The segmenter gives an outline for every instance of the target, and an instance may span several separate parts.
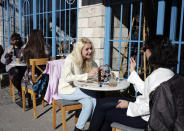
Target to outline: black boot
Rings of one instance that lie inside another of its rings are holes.
[[[81,130],[76,127],[75,127],[74,131],[83,131]]]
[[[22,92],[20,91],[18,91],[18,95],[20,98],[22,102]]]
[[[27,103],[28,108],[32,108],[32,104],[31,95],[28,93],[26,93],[26,100],[28,104]]]

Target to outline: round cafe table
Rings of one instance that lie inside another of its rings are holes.
[[[27,66],[27,64],[26,63],[18,62],[20,63],[14,62],[13,62],[8,65],[15,66]]]
[[[113,87],[108,85],[110,84],[106,83],[102,84],[101,88],[97,82],[93,82],[93,81],[88,80],[86,81],[74,81],[74,85],[80,88],[89,90],[100,91],[115,91],[125,89],[129,87],[130,85],[129,81],[128,83],[127,80],[122,80],[119,82],[117,82],[117,86]]]

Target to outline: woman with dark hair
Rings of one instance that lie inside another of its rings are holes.
[[[23,51],[23,61],[27,64],[27,68],[25,72],[22,80],[22,84],[27,85],[31,84],[32,82],[32,76],[31,78],[32,73],[31,73],[32,71],[30,66],[29,65],[29,59],[44,58],[50,57],[51,51],[50,53],[50,48],[48,48],[48,46],[45,42],[44,36],[43,35],[41,31],[39,30],[33,30],[28,38],[28,40],[25,47]],[[30,94],[27,93],[26,96],[28,99],[28,105],[29,107],[32,106],[31,102],[31,98]],[[45,68],[44,66],[43,68]],[[37,74],[37,71],[36,72]]]
[[[92,131],[111,131],[111,129],[110,124],[113,122],[117,122],[130,127],[144,129],[150,116],[149,107],[149,94],[154,90],[163,82],[168,80],[174,76],[174,72],[170,69],[175,66],[176,62],[174,51],[175,50],[171,43],[166,39],[162,36],[156,36],[152,39],[150,39],[146,41],[145,51],[146,55],[146,57],[149,63],[153,70],[151,74],[144,80],[146,81],[141,80],[139,76],[135,71],[136,63],[134,59],[130,57],[130,66],[129,64],[130,71],[130,75],[128,78],[128,82],[132,83],[134,86],[142,95],[137,96],[135,101],[131,101],[127,99],[121,97],[117,98],[105,98],[97,100],[97,104],[91,121],[89,130]]]
[[[10,44],[9,48],[7,48],[4,52],[4,53],[1,58],[1,62],[6,65],[6,70],[9,74],[9,77],[12,81],[13,85],[17,88],[19,96],[20,94],[21,96],[21,80],[23,76],[25,71],[25,67],[15,66],[9,63],[15,63],[17,58],[21,59],[21,49],[23,45],[23,43],[21,37],[18,33],[13,33],[10,39]]]
[[[23,52],[23,60],[28,66],[27,70],[26,71],[22,80],[22,82],[26,83],[29,84],[27,83],[32,83],[31,73],[32,71],[31,72],[31,67],[29,67],[29,59],[44,58],[45,58],[49,57],[51,53],[50,52],[50,48],[48,48],[45,42],[44,36],[43,35],[41,31],[39,30],[33,30],[30,35],[27,42]]]
[[[27,42],[26,47],[24,49],[23,56],[23,60],[27,63],[29,64],[29,59],[40,58],[44,58],[49,57],[51,53],[50,48],[48,50],[47,45],[45,42],[44,36],[43,35],[41,31],[39,30],[33,30],[30,35]]]
[[[22,40],[19,34],[17,33],[13,33],[10,39],[10,45],[4,52],[4,54],[3,54],[1,59],[2,63],[6,64],[6,71],[8,72],[10,69],[11,68],[14,66],[10,65],[11,62],[15,62],[16,58],[19,58],[20,56],[20,50],[23,44]]]

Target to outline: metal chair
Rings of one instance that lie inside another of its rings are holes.
[[[30,59],[29,61],[32,71],[32,80],[33,84],[37,82],[41,77],[44,70],[39,66],[45,66],[47,62],[50,59],[46,58],[41,58],[39,59]],[[34,118],[37,118],[36,100],[36,94],[33,90],[32,85],[27,85],[27,88],[24,83],[23,85],[22,83],[22,99],[23,111],[25,112],[26,107],[25,100],[25,93],[27,90],[27,93],[31,94],[31,97],[33,102],[33,106]],[[39,76],[35,77],[36,71],[34,70],[38,69],[41,73]],[[42,107],[44,107],[44,100],[42,100]]]
[[[120,124],[116,122],[114,122],[111,124],[112,130],[113,131],[144,131],[144,129],[141,129],[129,127],[125,125]]]

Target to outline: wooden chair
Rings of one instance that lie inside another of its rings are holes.
[[[12,96],[12,101],[15,102],[15,88],[11,80],[9,78],[9,82],[10,92],[10,96]]]
[[[120,124],[116,122],[114,122],[111,124],[112,130],[113,131],[144,131],[144,129],[141,129],[129,127],[125,125]]]
[[[11,80],[9,79],[10,95],[11,97],[12,95],[12,101],[15,102],[15,97],[14,86]],[[1,73],[0,76],[0,90],[2,88],[2,84],[3,76],[8,75],[8,73]]]
[[[82,107],[82,103],[81,105],[78,101],[68,100],[61,99],[57,100],[53,97],[52,96],[52,100],[53,114],[53,128],[56,129],[56,108],[58,107],[62,112],[62,121],[63,131],[66,131],[66,111],[75,110],[81,109]],[[55,65],[54,71],[55,70],[56,70],[60,73],[62,67],[64,63],[60,64],[62,63],[57,62],[54,64],[58,64],[60,65]],[[50,78],[53,77],[51,78],[55,78],[56,81],[59,81],[59,76],[61,75],[57,76],[59,75],[54,75],[54,74],[53,72]],[[77,122],[77,114],[75,111],[75,116],[74,121],[75,125]],[[57,93],[54,91],[57,95],[59,93]],[[48,66],[50,67],[53,65]]]
[[[41,66],[45,66],[47,62],[50,59],[46,58],[42,58],[38,59],[30,59],[29,61],[32,71],[32,80],[33,84],[37,82],[41,77],[44,70],[41,68],[39,67]],[[22,86],[22,99],[23,111],[25,112],[26,107],[25,102],[25,93],[27,90],[27,93],[31,94],[31,97],[33,102],[33,106],[34,118],[37,118],[36,100],[36,93],[33,91],[32,86],[33,85],[27,85],[27,88],[23,83]],[[35,77],[35,72],[37,68],[41,73],[39,76]],[[44,100],[42,100],[42,107],[44,107]]]
[[[56,107],[58,107],[62,112],[62,125],[63,131],[66,131],[66,111],[75,110],[81,109],[82,107],[82,103],[81,105],[78,101],[68,100],[63,100],[65,99],[57,100],[53,99],[52,106],[53,104],[53,128],[56,129]],[[76,125],[78,117],[77,115],[77,112],[75,112],[75,115],[74,122]]]

